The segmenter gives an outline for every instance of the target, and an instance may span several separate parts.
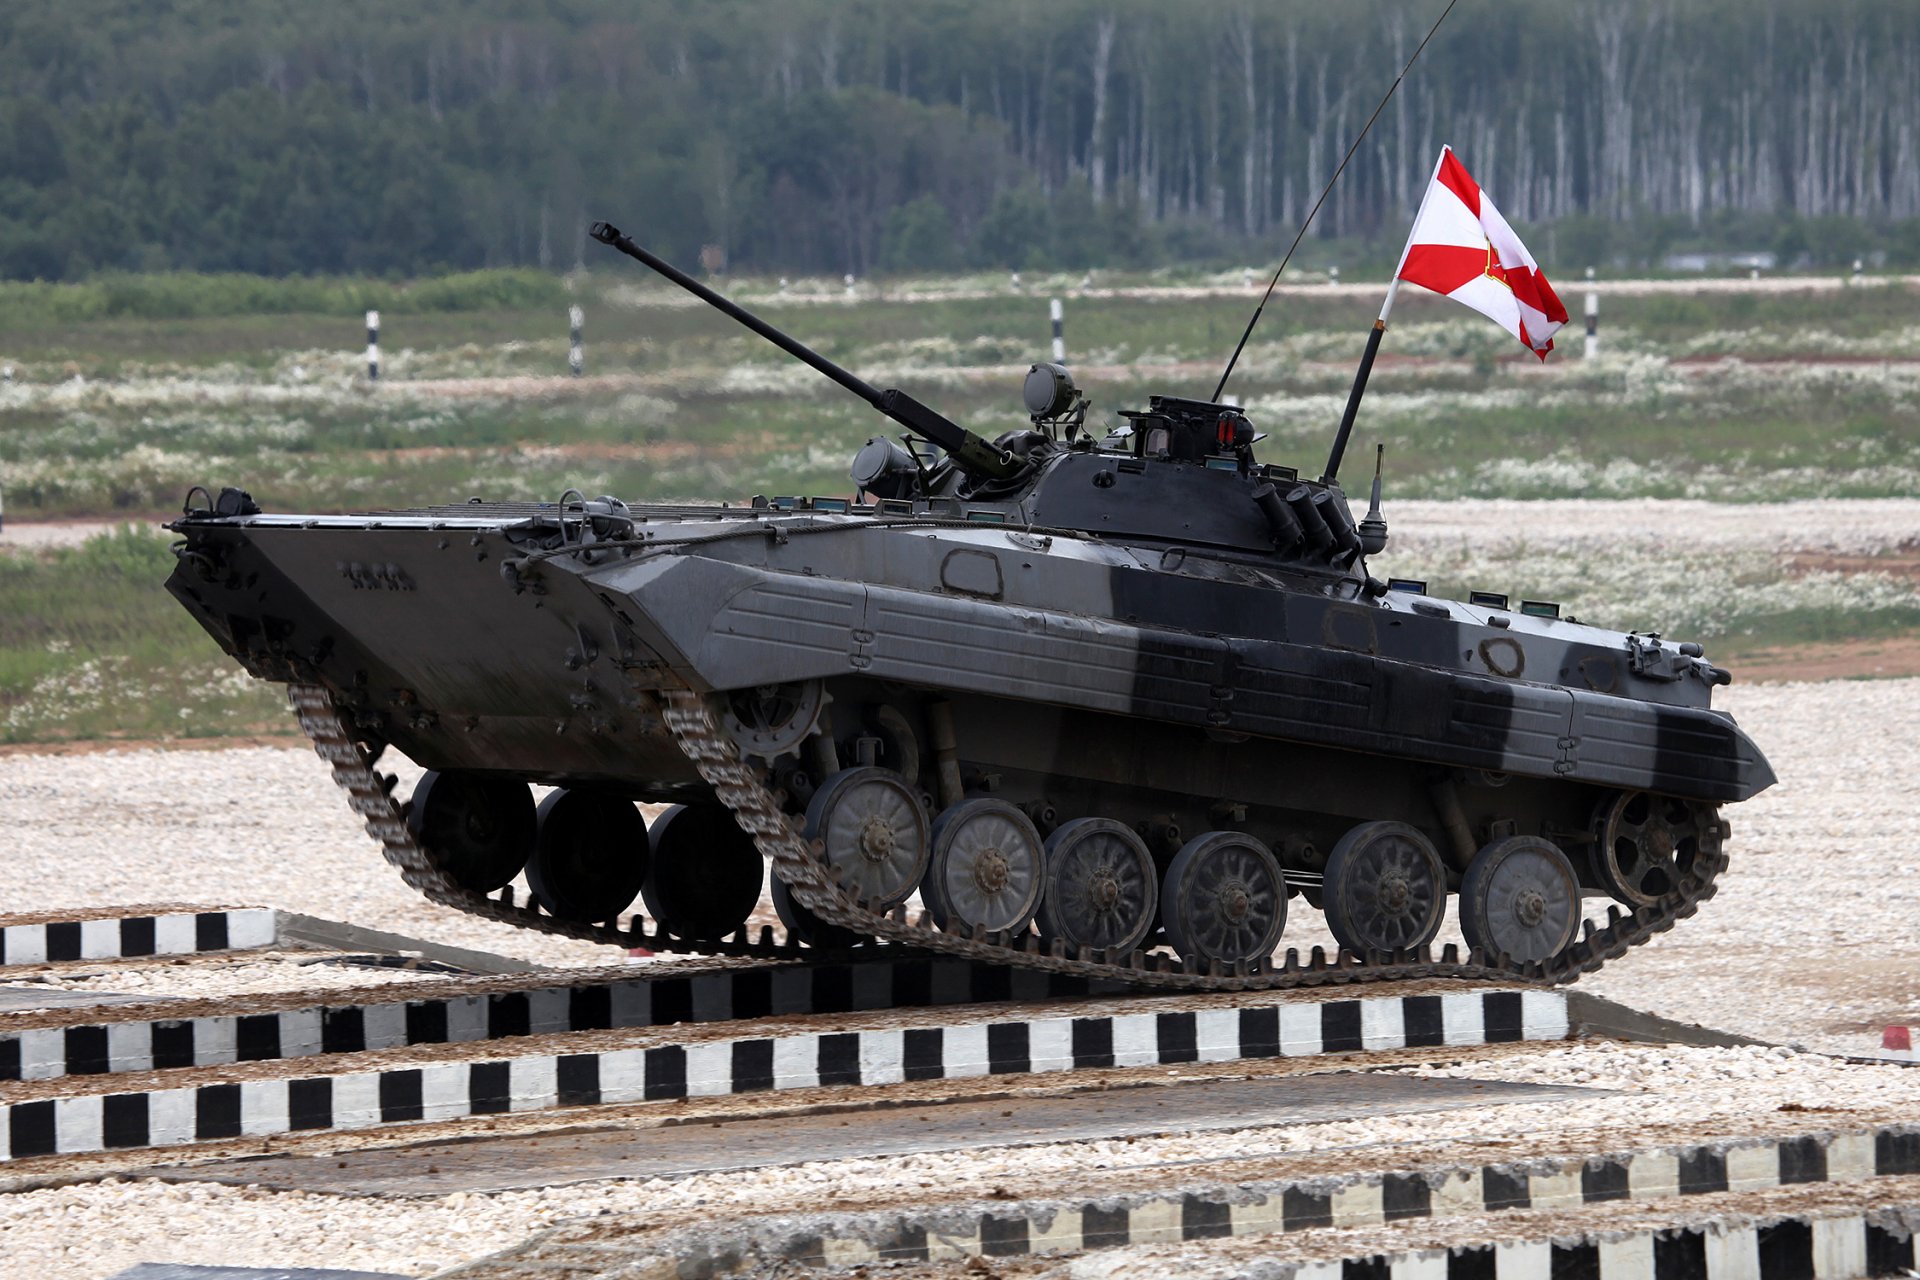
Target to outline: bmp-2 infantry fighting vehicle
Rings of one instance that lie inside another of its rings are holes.
[[[1774,781],[1761,753],[1709,697],[1728,678],[1691,645],[1582,625],[1550,605],[1478,593],[1463,603],[1369,576],[1366,558],[1386,544],[1376,464],[1373,507],[1357,525],[1339,485],[1254,458],[1255,427],[1235,406],[1159,395],[1098,441],[1064,368],[1036,365],[1024,387],[1029,422],[988,442],[899,390],[880,391],[598,223],[592,231],[858,395],[911,434],[869,439],[851,467],[860,496],[754,499],[750,507],[636,504],[569,493],[556,504],[471,504],[345,517],[264,514],[238,489],[188,504],[170,590],[254,676],[287,683],[306,729],[395,863],[429,898],[518,926],[631,946],[771,955],[890,941],[1004,963],[1168,987],[1248,987],[1421,974],[1575,977],[1691,912],[1725,862],[1720,804],[1750,797]],[[1275,960],[1293,896],[1321,909],[1344,954]],[[404,805],[372,765],[389,745],[430,770]],[[1452,899],[1470,955],[1429,951]],[[766,883],[788,936],[745,928]],[[1582,931],[1583,895],[1621,903]],[[509,882],[525,869],[533,902],[516,905]],[[652,921],[617,922],[638,895]],[[635,801],[673,805],[647,825]],[[902,906],[917,890],[927,910],[910,921]]]

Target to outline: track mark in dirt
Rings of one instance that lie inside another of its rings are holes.
[[[1828,353],[1751,355],[1701,354],[1668,357],[1673,366],[1715,366],[1731,363],[1753,366],[1792,366],[1796,367],[1910,365],[1920,364],[1920,358],[1897,355]]]
[[[285,734],[255,734],[201,738],[151,739],[111,738],[26,742],[0,745],[0,760],[12,756],[87,756],[110,752],[171,751],[222,751],[246,748],[270,748],[310,751],[310,742],[290,724]]]
[[[1789,557],[1788,569],[1795,577],[1817,572],[1849,574],[1878,573],[1920,584],[1920,548],[1912,544],[1905,544],[1898,549],[1884,554],[1856,555],[1807,552],[1798,552]]]
[[[531,442],[505,443],[486,446],[420,446],[394,449],[360,451],[360,456],[376,460],[425,461],[448,458],[469,459],[507,454],[526,460],[566,460],[584,462],[613,462],[628,461],[671,462],[699,458],[712,459],[763,458],[776,452],[784,443],[767,432],[752,435],[702,441],[665,439],[627,442],[587,442],[561,445]]]
[[[1722,663],[1742,683],[1775,683],[1821,681],[1841,679],[1884,679],[1920,676],[1920,631],[1873,639],[1817,643],[1730,653]]]

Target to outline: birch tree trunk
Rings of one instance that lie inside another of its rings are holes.
[[[1625,211],[1631,158],[1631,108],[1628,100],[1626,68],[1626,13],[1624,7],[1604,2],[1590,12],[1599,76],[1598,120],[1600,128],[1599,153],[1593,202],[1602,213],[1618,217]]]
[[[1088,171],[1093,197],[1096,202],[1104,202],[1106,195],[1106,144],[1105,135],[1108,95],[1108,81],[1113,45],[1117,27],[1116,18],[1110,13],[1101,18],[1096,25],[1091,82],[1092,92],[1092,116],[1087,142]]]
[[[1256,230],[1256,183],[1258,174],[1259,114],[1255,65],[1256,40],[1252,12],[1243,6],[1234,10],[1228,20],[1229,38],[1240,64],[1244,100],[1245,131],[1241,170],[1242,196],[1241,231],[1250,238]]]

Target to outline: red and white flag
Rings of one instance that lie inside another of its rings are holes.
[[[1396,277],[1446,295],[1488,316],[1544,360],[1553,346],[1552,337],[1570,317],[1528,249],[1450,149],[1445,147],[1420,208]]]

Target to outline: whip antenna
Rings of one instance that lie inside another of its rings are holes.
[[[1210,399],[1214,404],[1219,402],[1225,386],[1273,291],[1315,217],[1351,159],[1417,59],[1459,0],[1450,1],[1413,52],[1348,149],[1301,225],[1241,336]]]

